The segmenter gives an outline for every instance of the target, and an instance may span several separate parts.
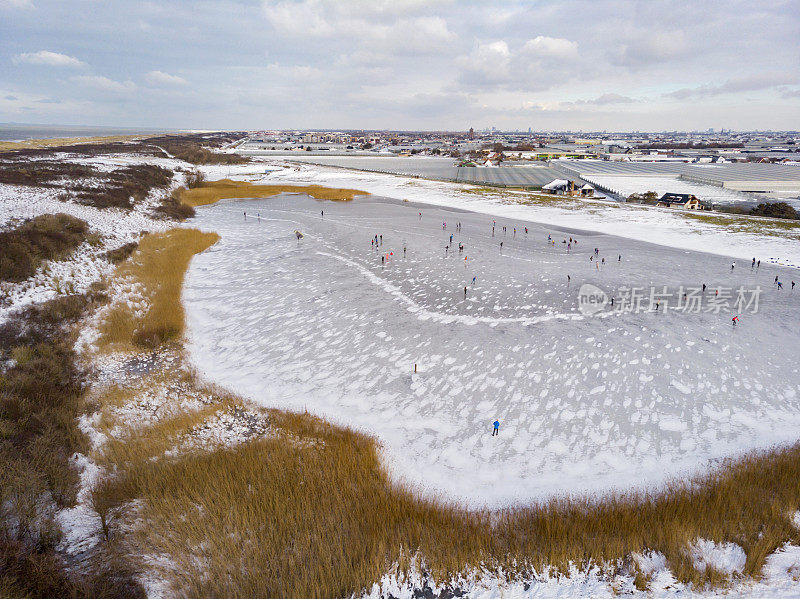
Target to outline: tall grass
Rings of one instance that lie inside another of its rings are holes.
[[[296,185],[260,185],[247,182],[224,179],[223,180],[203,183],[191,189],[182,190],[180,194],[181,201],[190,206],[195,207],[214,203],[222,199],[243,198],[261,198],[274,196],[285,192],[306,194],[317,199],[334,200],[351,200],[358,195],[370,195],[366,192],[350,189],[331,188],[315,185],[304,186]]]
[[[70,458],[76,451],[86,452],[88,444],[78,427],[77,419],[86,409],[84,393],[86,374],[78,362],[73,346],[75,338],[71,327],[102,299],[102,294],[95,293],[62,297],[14,313],[0,325],[0,478],[0,597],[141,598],[144,592],[126,567],[96,554],[84,556],[84,565],[94,571],[85,577],[68,568],[57,552],[61,531],[53,516],[56,509],[71,506],[75,502],[79,476]]]
[[[119,279],[138,283],[144,294],[147,304],[146,313],[139,318],[126,303],[118,302],[109,308],[100,327],[100,345],[109,349],[133,348],[137,347],[152,348],[179,337],[184,329],[184,312],[180,299],[184,274],[193,255],[206,249],[220,239],[216,233],[205,233],[192,229],[173,229],[164,233],[146,235],[130,259],[121,265],[115,275]]]

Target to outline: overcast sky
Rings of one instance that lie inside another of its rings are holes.
[[[305,128],[476,129],[493,126],[503,129],[643,130],[727,128],[740,129],[800,129],[800,0],[666,1],[557,0],[552,2],[353,0],[246,1],[0,0],[0,122],[215,129]]]

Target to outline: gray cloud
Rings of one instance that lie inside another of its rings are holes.
[[[85,87],[103,92],[120,93],[128,93],[136,90],[136,85],[130,80],[122,82],[111,79],[103,76],[95,75],[83,75],[71,77],[71,81]]]
[[[633,98],[615,93],[605,93],[593,99],[585,100],[579,100],[569,103],[573,105],[597,105],[599,106],[615,104],[625,104],[634,103],[637,101]]]
[[[732,78],[719,85],[705,84],[692,88],[683,88],[664,94],[668,97],[678,100],[716,96],[724,94],[733,94],[743,92],[750,92],[776,88],[783,85],[797,83],[800,79],[797,74],[787,73],[760,73]]]
[[[0,91],[20,99],[0,101],[0,121],[26,110],[32,122],[202,128],[324,127],[335,128],[463,128],[477,126],[553,128],[682,129],[715,127],[754,128],[800,128],[796,81],[786,74],[800,73],[796,39],[800,18],[791,2],[754,3],[744,0],[730,0],[723,4],[677,0],[668,3],[627,0],[562,0],[556,4],[509,0],[499,4],[473,0],[273,0],[257,2],[238,0],[104,3],[93,0],[34,0],[35,4],[0,0]],[[60,104],[37,101],[59,97]],[[724,108],[716,99],[725,95]]]

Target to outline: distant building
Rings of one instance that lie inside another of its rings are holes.
[[[563,195],[589,197],[593,197],[595,191],[594,187],[588,184],[581,187],[574,181],[563,179],[556,179],[541,188],[542,192],[557,195]]]
[[[469,133],[469,139],[472,140],[474,139],[474,129],[471,127],[470,126]]]
[[[691,194],[665,193],[658,200],[656,205],[661,207],[676,208],[681,208],[689,210],[702,210],[703,208],[699,200],[695,195]]]

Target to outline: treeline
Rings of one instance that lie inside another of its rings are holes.
[[[800,216],[794,207],[785,202],[765,202],[753,207],[740,206],[735,205],[714,207],[716,210],[726,213],[741,214],[793,220],[799,220]]]

